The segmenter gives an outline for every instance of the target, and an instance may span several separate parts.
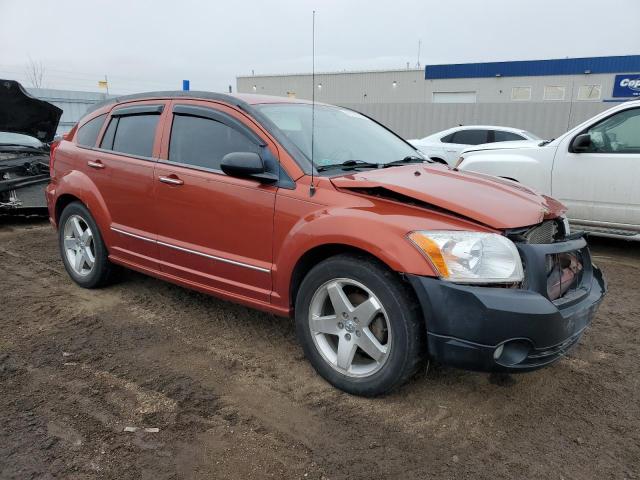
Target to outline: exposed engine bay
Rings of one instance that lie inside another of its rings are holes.
[[[49,180],[49,158],[47,152],[37,153],[11,152],[0,152],[0,211],[13,210],[19,210],[24,211],[32,209],[39,209],[46,208],[46,202],[44,194],[44,187]]]

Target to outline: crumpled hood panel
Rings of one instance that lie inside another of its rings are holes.
[[[59,121],[63,111],[54,105],[31,96],[17,81],[0,79],[0,131],[25,134],[36,138],[43,142],[51,142],[54,138]]]
[[[555,218],[567,210],[560,202],[540,194],[515,182],[486,175],[468,172],[459,172],[442,165],[409,165],[407,166],[357,172],[332,178],[331,181],[335,187],[343,189],[361,189],[382,188],[473,220],[496,229],[504,229],[522,227],[536,224],[547,218]]]

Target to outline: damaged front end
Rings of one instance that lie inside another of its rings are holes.
[[[31,96],[18,82],[10,80],[0,80],[0,213],[24,213],[40,211],[47,207],[43,189],[49,180],[49,144],[53,140],[62,112],[60,108]]]
[[[46,208],[46,202],[44,194],[44,186],[49,182],[49,158],[46,152],[33,154],[21,152],[9,153],[0,151],[0,212],[7,213],[24,213],[28,210],[41,209]]]

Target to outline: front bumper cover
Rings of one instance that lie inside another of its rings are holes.
[[[518,372],[534,370],[558,360],[577,342],[592,319],[606,291],[606,283],[600,270],[592,264],[586,242],[583,237],[563,242],[536,245],[517,244],[525,265],[525,288],[504,288],[460,285],[428,277],[407,275],[417,294],[425,318],[430,356],[441,363],[471,370],[505,372]],[[557,300],[550,300],[547,294],[545,267],[546,255],[580,250],[584,262],[581,282],[576,289]],[[512,350],[513,355],[497,355],[495,350],[502,345],[505,352]]]

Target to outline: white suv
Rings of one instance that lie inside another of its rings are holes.
[[[520,141],[527,140],[541,141],[542,139],[531,133],[524,130],[514,128],[497,126],[470,125],[451,128],[420,139],[407,140],[415,147],[434,160],[453,165],[459,157],[460,153],[468,147],[486,143]]]
[[[515,180],[562,201],[569,209],[568,216],[572,224],[593,234],[640,241],[640,101],[628,101],[599,114],[552,141],[527,146],[517,145],[482,145],[465,149],[457,165],[460,170],[479,172]]]

